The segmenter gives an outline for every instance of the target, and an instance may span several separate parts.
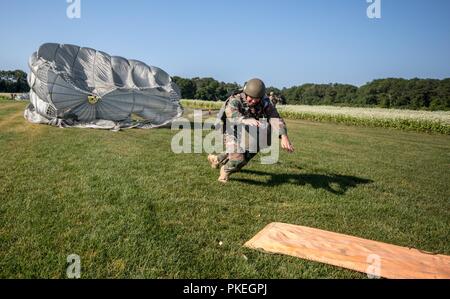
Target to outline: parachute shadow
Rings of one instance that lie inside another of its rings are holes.
[[[253,185],[268,186],[277,186],[287,184],[304,186],[305,185],[309,185],[315,189],[322,189],[327,191],[336,195],[344,195],[350,188],[354,188],[360,185],[373,183],[373,180],[351,176],[332,174],[314,174],[308,173],[298,174],[275,174],[266,172],[251,170],[242,170],[243,173],[270,176],[269,180],[265,182],[246,179],[236,178],[233,180]]]

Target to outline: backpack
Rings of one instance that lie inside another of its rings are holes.
[[[225,115],[226,106],[232,98],[239,94],[243,92],[243,90],[236,90],[231,93],[231,94],[223,104],[217,115],[216,120],[216,121],[213,126],[213,129],[216,130],[222,125],[223,126],[223,130],[225,131],[226,113]]]

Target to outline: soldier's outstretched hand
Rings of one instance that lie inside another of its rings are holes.
[[[281,139],[281,147],[287,151],[291,153],[295,150],[293,145],[291,143],[287,135],[283,135]]]

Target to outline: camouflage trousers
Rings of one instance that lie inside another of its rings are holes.
[[[239,171],[252,159],[256,156],[260,149],[259,140],[259,134],[256,140],[250,141],[256,144],[252,151],[249,150],[249,145],[244,145],[240,143],[239,139],[235,136],[227,134],[224,134],[224,142],[226,150],[225,152],[218,155],[218,160],[220,164],[224,166],[225,172],[230,173],[234,173]]]
[[[225,172],[230,173],[238,172],[252,159],[256,156],[261,149],[267,146],[271,146],[271,129],[269,125],[268,130],[262,132],[258,130],[256,136],[248,135],[242,139],[246,140],[245,144],[241,144],[242,138],[242,134],[236,134],[236,131],[234,135],[226,133],[223,136],[225,146],[226,150],[225,153],[219,154],[217,157],[220,164],[225,166],[224,168]],[[264,142],[262,142],[261,136],[265,135],[267,134],[265,139],[266,145],[260,144]],[[245,128],[248,134],[248,127]]]

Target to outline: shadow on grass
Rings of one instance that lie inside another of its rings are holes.
[[[327,175],[323,174],[275,174],[266,172],[250,170],[242,170],[243,173],[246,173],[259,175],[270,176],[269,180],[264,182],[246,179],[235,178],[234,180],[244,183],[263,186],[275,186],[287,184],[304,186],[305,185],[309,185],[315,189],[323,189],[331,193],[338,195],[343,195],[351,188],[357,187],[359,185],[372,183],[373,181],[369,179],[359,178],[358,177],[332,174]]]

